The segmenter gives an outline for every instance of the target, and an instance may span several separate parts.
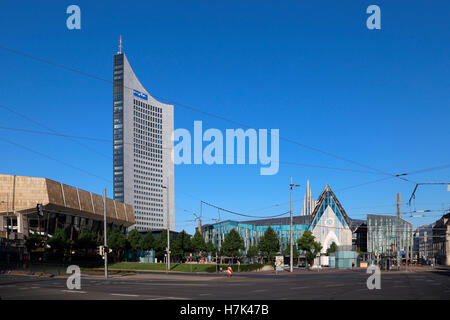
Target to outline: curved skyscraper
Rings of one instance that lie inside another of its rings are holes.
[[[171,151],[173,147],[171,140],[174,124],[173,105],[165,104],[155,100],[141,84],[132,69],[125,54],[120,51],[113,57],[113,153],[114,199],[128,204],[133,205],[136,223],[134,227],[141,232],[166,229],[168,225],[167,218],[169,217],[170,230],[174,230],[174,167],[171,157]]]

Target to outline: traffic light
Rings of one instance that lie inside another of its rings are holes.
[[[43,214],[43,208],[42,204],[37,204],[36,208],[37,210],[38,216],[39,214],[42,218]]]

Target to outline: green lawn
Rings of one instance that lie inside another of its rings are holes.
[[[120,262],[108,265],[110,270],[153,270],[166,271],[166,263],[149,263],[127,262]],[[194,264],[172,263],[171,266],[171,271],[186,272],[205,272],[212,273],[216,272],[216,264]],[[264,266],[261,264],[253,264],[247,265],[241,264],[239,267],[240,272],[244,272],[253,271],[261,269]],[[233,272],[238,272],[238,265],[232,265]],[[228,265],[221,265],[222,269],[225,270],[227,269]]]

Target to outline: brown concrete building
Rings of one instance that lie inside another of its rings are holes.
[[[7,235],[7,220],[10,233],[10,240],[22,240],[29,236],[30,232],[36,232],[44,235],[53,233],[56,228],[63,228],[69,233],[71,238],[75,240],[82,227],[86,226],[92,231],[98,233],[103,231],[104,208],[102,196],[48,179],[43,178],[8,175],[0,175],[0,238],[6,239]],[[106,200],[107,223],[109,228],[116,227],[123,231],[135,223],[132,206],[110,199]],[[38,204],[42,209],[39,214]]]

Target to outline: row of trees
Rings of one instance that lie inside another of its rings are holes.
[[[198,230],[192,238],[184,230],[174,239],[171,233],[171,255],[174,259],[183,261],[192,254],[197,257],[209,254],[236,258],[244,255],[249,258],[260,258],[262,263],[267,257],[267,261],[272,261],[273,257],[280,254],[280,244],[276,233],[270,226],[259,240],[258,246],[252,246],[245,252],[244,242],[238,232],[233,229],[226,235],[219,251],[210,240],[207,244]],[[154,237],[151,231],[142,236],[137,230],[132,230],[127,237],[116,228],[107,232],[107,243],[115,260],[120,260],[124,253],[131,250],[135,252],[141,251],[154,250],[157,258],[162,259],[166,253],[167,241],[167,230],[163,230],[159,237]],[[48,239],[47,243],[55,254],[61,255],[74,250],[80,255],[87,256],[96,252],[97,247],[103,244],[103,237],[91,232],[84,226],[75,242],[69,239],[63,229],[57,229],[52,237]],[[315,241],[313,234],[307,229],[294,247],[294,258],[299,258],[299,249],[304,254],[307,262],[311,264],[322,248],[321,244]],[[27,241],[27,247],[31,251],[44,246],[45,242],[39,235],[33,233]],[[285,257],[291,254],[289,245],[284,252]],[[334,250],[335,243],[326,252]]]
[[[170,237],[171,256],[178,260],[184,260],[193,253],[195,256],[200,255],[204,255],[215,252],[215,248],[212,242],[210,241],[206,243],[202,235],[197,231],[192,238],[183,230],[177,236],[175,240],[172,233]],[[128,234],[128,239],[131,249],[136,252],[140,250],[155,250],[155,256],[161,258],[166,254],[167,240],[167,230],[163,230],[158,237],[154,238],[151,232],[148,232],[143,238],[137,230],[133,230]]]
[[[280,253],[280,244],[275,231],[270,226],[266,231],[262,238],[261,237],[257,246],[251,246],[247,251],[246,256],[250,258],[259,257],[267,257],[268,261],[272,261],[272,258]],[[312,264],[315,257],[320,253],[322,246],[318,241],[317,243],[311,231],[308,230],[304,232],[301,238],[297,240],[297,245],[294,244],[293,249],[293,258],[300,258],[299,248],[304,253],[305,257],[309,264]],[[284,252],[285,257],[290,255],[290,246],[287,246]]]

